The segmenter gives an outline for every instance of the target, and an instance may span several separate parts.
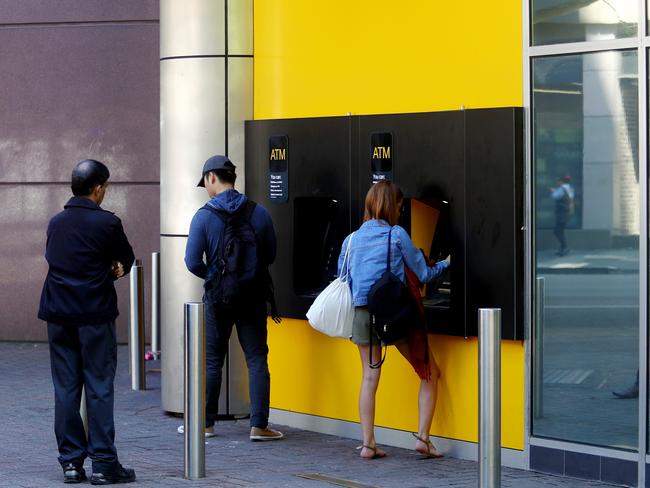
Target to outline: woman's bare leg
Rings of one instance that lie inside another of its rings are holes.
[[[429,357],[429,363],[431,374],[430,380],[421,379],[420,387],[418,397],[418,407],[419,411],[418,426],[418,438],[428,441],[437,400],[437,389],[440,372],[439,368],[435,360],[432,349],[432,335],[427,334]],[[416,450],[428,454],[439,454],[435,448],[422,441],[416,440]],[[398,351],[409,361],[410,354],[407,343],[397,345]]]
[[[370,346],[364,346],[358,345],[362,364],[363,374],[359,400],[359,411],[363,437],[363,445],[375,448],[376,442],[374,432],[375,406],[375,397],[381,373],[381,369],[373,369],[369,367],[369,354]],[[376,451],[363,447],[359,456],[366,458],[370,458],[386,454],[378,449]],[[373,361],[380,357],[381,349],[379,346],[373,346]]]

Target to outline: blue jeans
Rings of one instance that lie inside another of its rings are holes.
[[[270,375],[268,367],[267,324],[266,304],[264,302],[243,304],[228,312],[218,310],[211,302],[205,302],[206,326],[206,426],[213,426],[217,417],[223,367],[233,326],[236,326],[238,338],[245,355],[249,376],[249,390],[251,406],[250,419],[251,427],[266,428],[268,424],[270,393]]]
[[[113,410],[114,406],[114,382],[117,360],[115,321],[96,325],[61,325],[48,323],[48,335],[50,350],[51,368],[55,397],[55,431],[59,453],[59,462],[63,465],[70,463],[81,466],[87,455],[91,458],[94,472],[107,472],[114,468],[118,461],[114,442],[115,434]],[[85,385],[88,422],[88,439],[84,430],[79,410],[82,390]]]

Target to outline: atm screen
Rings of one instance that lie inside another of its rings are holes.
[[[294,292],[300,296],[315,297],[337,276],[338,259],[340,252],[343,236],[339,231],[338,221],[340,214],[340,203],[335,199],[324,197],[297,197],[294,201],[294,217],[293,236],[294,240],[293,273]]]
[[[402,225],[407,229],[416,248],[422,249],[431,262],[436,262],[446,258],[451,252],[451,229],[449,215],[449,207],[446,201],[430,199],[413,199],[405,199],[402,216]],[[423,292],[423,299],[425,307],[434,306],[449,307],[451,281],[447,270],[439,278],[428,284]]]

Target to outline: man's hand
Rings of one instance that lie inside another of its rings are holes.
[[[115,279],[118,279],[124,276],[124,268],[122,263],[118,261],[113,261],[112,266],[112,272]]]

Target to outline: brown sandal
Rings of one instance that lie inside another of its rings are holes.
[[[359,456],[360,457],[365,460],[369,460],[382,458],[386,457],[386,453],[384,452],[378,452],[376,446],[372,447],[373,446],[365,445],[365,444],[360,446],[356,448],[358,449],[362,449],[364,448],[368,449],[373,452],[373,455],[369,457]]]
[[[426,440],[420,437],[415,433],[411,434],[419,441],[427,445],[427,450],[425,451],[416,449],[416,451],[424,456],[422,459],[438,459],[444,457],[444,455],[435,453],[437,450],[430,440],[431,439]]]

